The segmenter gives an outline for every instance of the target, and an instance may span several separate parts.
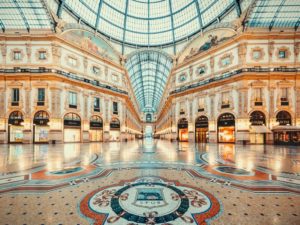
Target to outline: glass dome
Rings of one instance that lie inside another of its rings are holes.
[[[235,4],[235,0],[143,0],[64,0],[64,7],[67,11],[84,23],[96,29],[106,36],[118,42],[134,46],[155,46],[170,45],[182,40],[184,40],[198,32],[205,27],[209,25]]]

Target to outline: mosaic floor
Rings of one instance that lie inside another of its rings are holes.
[[[149,225],[222,224],[265,224],[283,224],[296,225],[300,224],[300,148],[250,145],[232,145],[173,143],[165,141],[137,141],[124,143],[108,143],[45,145],[0,145],[0,224],[23,225],[93,224],[138,225],[145,224]]]

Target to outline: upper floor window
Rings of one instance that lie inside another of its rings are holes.
[[[278,55],[279,58],[283,59],[287,57],[287,53],[286,50],[279,50]]]
[[[263,53],[259,50],[254,50],[253,53],[253,59],[257,60],[261,58],[262,54]]]
[[[22,56],[21,51],[15,51],[14,50],[13,55],[14,60],[21,60],[22,58]]]
[[[40,105],[44,105],[45,99],[45,89],[43,88],[38,88],[38,100],[37,104]]]
[[[118,75],[114,74],[112,76],[112,81],[118,81],[119,77],[118,79]]]
[[[199,75],[201,75],[205,73],[206,71],[206,70],[205,66],[200,66],[202,67],[198,67],[197,71]]]
[[[69,107],[72,108],[77,108],[77,93],[73,92],[69,92]]]
[[[99,75],[100,73],[100,68],[95,66],[93,66],[92,70],[95,75]]]
[[[118,114],[118,102],[113,102],[113,114]]]
[[[187,77],[186,79],[186,74],[181,74],[179,77],[179,82],[183,82],[186,81]]]
[[[254,101],[257,102],[261,102],[262,100],[262,88],[255,88],[254,91]]]
[[[100,98],[98,97],[94,97],[94,111],[96,112],[100,112]]]
[[[13,102],[18,103],[19,101],[19,96],[20,98],[19,93],[19,88],[13,88],[12,91],[12,102],[15,103]]]
[[[47,55],[46,51],[39,51],[38,55],[39,53],[39,60],[46,60],[47,56]]]
[[[76,59],[72,57],[68,57],[68,61],[69,65],[73,66],[77,66],[77,59]]]
[[[228,105],[229,103],[229,92],[223,92],[222,95],[222,105]]]
[[[225,66],[230,64],[231,62],[231,60],[229,56],[222,58],[221,62],[223,67],[224,66]]]

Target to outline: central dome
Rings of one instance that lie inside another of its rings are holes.
[[[83,22],[94,28],[111,39],[121,43],[133,46],[161,46],[170,45],[186,39],[199,32],[200,30],[209,25],[218,18],[235,3],[233,0],[217,0],[213,1],[209,0],[65,0],[64,7],[72,14],[77,17]]]

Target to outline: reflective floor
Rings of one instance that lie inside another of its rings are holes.
[[[0,145],[0,224],[109,224],[123,224],[127,225],[152,224],[176,225],[181,224],[300,224],[300,147],[249,145],[177,143],[159,140],[146,139],[144,140],[121,143],[101,143],[38,145]]]

